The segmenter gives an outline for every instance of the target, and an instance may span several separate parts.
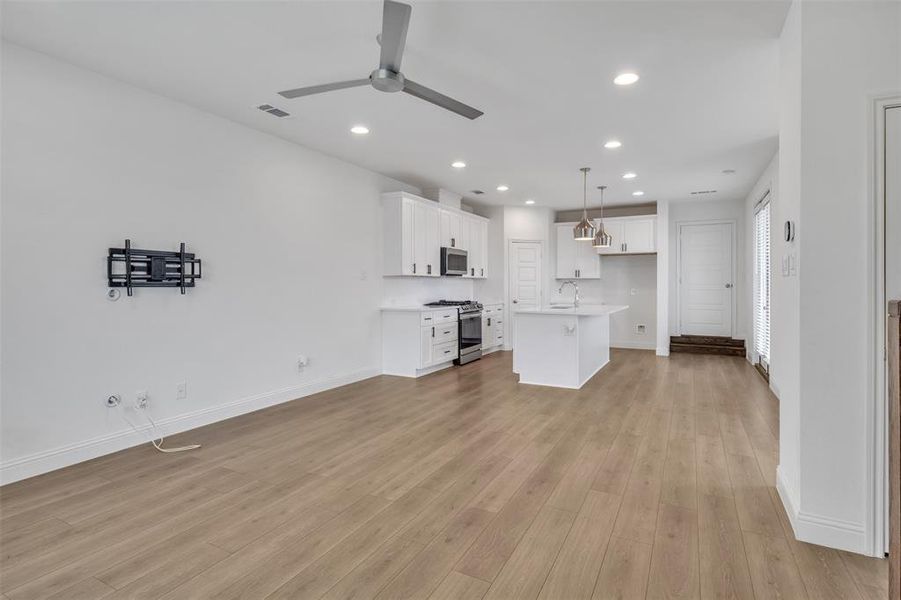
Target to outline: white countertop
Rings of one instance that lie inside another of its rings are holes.
[[[577,307],[568,306],[564,308],[543,307],[541,308],[529,308],[517,310],[516,313],[531,314],[554,315],[573,316],[603,316],[626,310],[630,307],[626,305],[600,305],[584,304]]]
[[[439,310],[443,307],[427,307],[423,305],[397,305],[395,306],[384,306],[380,307],[380,311],[395,312],[420,312],[434,310]]]

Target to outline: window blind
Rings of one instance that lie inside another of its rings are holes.
[[[768,366],[770,358],[770,284],[771,280],[770,239],[770,203],[765,199],[760,205],[755,215],[755,291],[754,316],[755,350],[760,361]]]

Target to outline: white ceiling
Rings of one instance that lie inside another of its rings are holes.
[[[414,2],[403,70],[408,77],[485,111],[485,115],[473,122],[405,94],[384,94],[367,86],[287,101],[276,94],[281,89],[366,77],[377,64],[381,8],[380,1],[353,2],[3,2],[4,38],[418,186],[443,187],[471,197],[468,190],[485,189],[479,203],[520,205],[527,197],[560,210],[581,205],[581,166],[592,166],[589,186],[609,185],[607,200],[615,204],[692,198],[690,191],[717,189],[703,199],[744,197],[777,148],[777,39],[789,5],[785,1],[723,2],[480,2]],[[623,69],[638,71],[642,80],[630,87],[613,86],[612,78]],[[267,102],[292,112],[292,118],[279,120],[253,108]],[[362,137],[349,134],[351,124],[366,123],[372,133]],[[608,151],[601,146],[609,137],[623,141],[623,148]],[[449,163],[462,158],[469,167],[455,171]],[[639,176],[628,183],[620,177],[628,169]],[[511,187],[505,194],[494,190],[501,182]],[[641,199],[630,195],[637,188],[647,192]]]

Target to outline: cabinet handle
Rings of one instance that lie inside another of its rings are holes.
[[[480,275],[483,276],[484,276],[484,268],[480,269]]]
[[[491,327],[491,319],[490,316],[487,320],[487,326]]]
[[[413,273],[416,274],[416,263],[413,263]]]
[[[628,245],[627,243],[624,243],[624,247],[625,251],[627,251]]]
[[[451,247],[455,247],[455,238],[452,237],[451,240]]]
[[[471,276],[474,276],[474,270],[476,269],[472,268],[471,269]]]
[[[432,320],[432,317],[424,317],[424,320]]]
[[[432,329],[431,333],[431,337],[434,338],[435,336],[435,328],[434,326],[430,329]]]
[[[429,263],[427,266],[427,274],[429,274],[429,276],[432,272],[432,267]]]
[[[444,354],[448,354],[452,351],[448,350],[446,350],[445,349]]]

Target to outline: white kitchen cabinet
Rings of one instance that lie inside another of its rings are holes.
[[[644,254],[657,252],[656,241],[656,233],[657,219],[655,214],[646,216],[607,218],[603,220],[606,231],[611,235],[612,241],[610,248],[597,249],[598,254],[605,255]]]
[[[382,194],[383,236],[383,275],[388,276],[440,276],[439,208],[432,202],[404,192]]]
[[[382,194],[383,246],[383,276],[405,276],[440,277],[440,247],[452,247],[467,251],[469,268],[466,277],[475,278],[487,278],[488,219],[452,208],[440,206],[435,202],[404,192]]]
[[[413,202],[413,274],[436,277],[440,275],[440,248],[438,239],[439,233],[439,210],[422,202]]]
[[[556,247],[557,251],[556,272],[556,279],[600,279],[600,261],[595,248],[593,248],[590,241],[582,241],[573,239],[573,228],[576,223],[557,223],[556,228]]]
[[[468,223],[464,221],[464,216],[462,213],[444,208],[440,208],[440,246],[457,248],[466,250],[468,245]]]
[[[488,274],[487,261],[487,241],[488,223],[485,219],[475,216],[464,217],[464,222],[468,230],[468,236],[465,238],[468,244],[468,259],[469,271],[466,276],[472,278],[486,278]]]
[[[409,377],[417,377],[451,365],[453,360],[458,357],[459,335],[458,314],[456,309],[423,310],[413,307],[383,307],[382,312],[382,367],[383,373]]]
[[[504,335],[504,315],[503,304],[484,305],[482,319],[482,344],[483,352],[485,353],[500,349],[503,345]]]

